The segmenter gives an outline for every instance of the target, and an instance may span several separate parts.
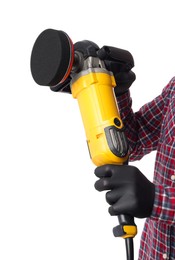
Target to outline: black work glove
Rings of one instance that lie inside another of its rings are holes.
[[[130,70],[129,72],[121,72],[114,74],[115,79],[116,83],[116,87],[114,89],[115,94],[117,97],[127,92],[132,84],[136,78],[136,76],[134,72]]]
[[[116,215],[125,214],[130,215],[134,217],[141,218],[149,217],[151,214],[153,206],[155,193],[155,185],[148,180],[136,167],[132,166],[124,165],[120,166],[116,165],[106,165],[95,168],[95,175],[100,178],[95,184],[95,187],[98,191],[111,190],[106,193],[106,198],[107,202],[111,205],[109,208],[109,213],[112,215]]]

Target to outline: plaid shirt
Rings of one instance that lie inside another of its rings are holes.
[[[146,221],[142,235],[139,253],[139,260],[150,260],[175,259],[175,76],[163,90],[162,93],[151,102],[143,106],[138,112],[135,113],[131,110],[132,102],[129,92],[117,98],[119,108],[122,120],[126,128],[126,136],[127,136],[130,148],[130,161],[140,160],[145,155],[154,150],[157,150],[154,174],[154,182],[156,189],[154,205],[151,216]]]

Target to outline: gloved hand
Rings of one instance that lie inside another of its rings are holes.
[[[141,218],[149,217],[152,211],[154,201],[155,191],[155,185],[148,180],[136,167],[132,166],[124,165],[120,166],[116,165],[106,165],[95,168],[95,175],[100,178],[95,184],[95,187],[98,191],[111,190],[106,193],[106,198],[107,202],[111,205],[109,208],[109,213],[112,215],[116,215],[125,214],[130,215],[134,217]]]
[[[116,97],[117,97],[123,94],[128,91],[130,87],[136,78],[136,76],[134,72],[130,70],[129,72],[121,72],[114,74],[115,80],[117,85],[114,89],[114,90]]]

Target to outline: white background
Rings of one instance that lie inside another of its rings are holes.
[[[86,39],[94,41],[100,46],[109,45],[129,50],[133,54],[135,61],[134,73],[138,76],[132,87],[133,107],[135,111],[146,102],[158,95],[174,75],[175,46],[174,27],[174,1],[165,0],[143,1],[138,0],[90,1],[52,1],[36,1],[9,0],[1,2],[0,17],[0,73],[1,77],[0,96],[0,236],[0,260],[39,260],[74,259],[78,260],[101,259],[125,259],[125,244],[123,239],[113,237],[112,229],[118,222],[116,217],[111,217],[108,213],[108,206],[105,200],[105,193],[98,193],[94,188],[95,177],[93,172],[95,167],[90,160],[86,145],[84,131],[76,101],[71,96],[52,92],[48,88],[36,85],[31,76],[30,69],[30,56],[33,44],[36,38],[44,29],[51,28],[66,31],[74,42]],[[133,163],[152,181],[154,168],[155,152],[139,162]],[[144,220],[136,219],[139,231],[134,241],[136,259],[138,254],[139,242]]]

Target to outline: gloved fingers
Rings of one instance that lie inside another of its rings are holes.
[[[117,216],[117,215],[120,215],[121,213],[118,212],[118,211],[116,212],[116,210],[114,210],[113,206],[109,207],[108,211],[111,216]],[[123,213],[122,214],[123,214]]]
[[[110,215],[113,216],[124,214],[128,214],[124,211],[123,210],[123,209],[119,207],[117,203],[113,204],[111,207],[110,206],[108,210]]]
[[[112,172],[111,165],[102,165],[104,166],[100,166],[95,169],[95,175],[100,178],[107,177],[111,177],[112,176]]]
[[[122,194],[122,189],[118,188],[117,190],[115,189],[107,192],[106,195],[106,200],[108,204],[112,205],[117,202],[120,198]]]
[[[119,72],[115,74],[115,77],[116,81],[119,85],[123,85],[127,84],[130,85],[133,83],[136,78],[136,77],[135,73],[131,70],[128,72]]]
[[[126,196],[121,197],[116,203],[115,203],[109,207],[108,211],[111,216],[123,214],[133,215],[132,208],[132,204],[130,200],[126,200],[128,199],[124,197]]]
[[[115,86],[114,91],[116,95],[117,96],[118,96],[126,92],[127,92],[127,91],[130,87],[136,78],[136,76],[134,72],[132,71],[128,71],[130,72],[121,72],[117,73],[114,75],[116,82],[116,88]]]
[[[95,182],[95,189],[99,191],[111,190],[112,189],[114,185],[110,177],[109,179],[108,177],[106,178],[102,178]]]

